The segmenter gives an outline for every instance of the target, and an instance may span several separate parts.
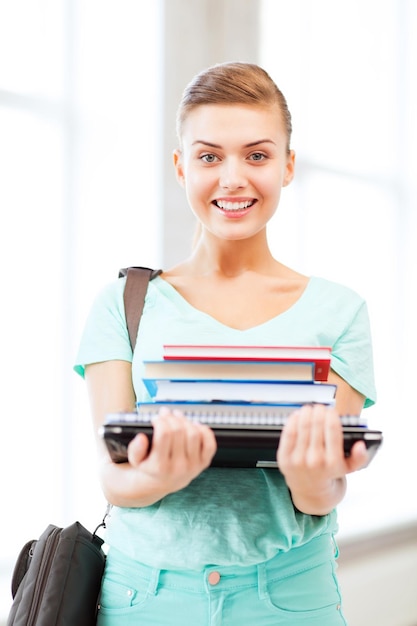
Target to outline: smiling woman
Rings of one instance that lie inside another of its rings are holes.
[[[321,274],[350,285],[367,296],[372,320],[379,394],[378,407],[367,409],[369,422],[384,429],[386,444],[367,470],[350,475],[347,496],[339,506],[340,532],[344,539],[417,517],[413,480],[417,470],[415,448],[417,421],[411,418],[410,392],[414,387],[417,310],[412,294],[417,263],[415,194],[416,98],[416,4],[405,0],[331,2],[234,0],[161,0],[143,3],[57,0],[0,2],[0,57],[9,61],[0,65],[0,186],[3,305],[2,310],[2,405],[5,424],[1,459],[2,499],[10,514],[3,515],[0,555],[0,622],[9,605],[11,568],[24,538],[37,535],[47,522],[66,523],[79,516],[86,525],[95,524],[104,506],[94,468],[93,437],[83,385],[69,373],[92,290],[106,283],[120,266],[145,262],[158,267],[175,264],[187,248],[194,222],[185,209],[182,192],[159,152],[169,161],[174,144],[174,110],[184,83],[205,64],[230,59],[258,59],[258,41],[262,40],[261,61],[283,88],[296,121],[293,146],[297,149],[296,180],[286,187],[268,233],[272,252],[279,251],[280,261],[296,269],[295,279],[266,277],[264,285],[271,293],[270,308],[253,317],[247,314],[246,300],[261,301],[260,284],[232,262],[214,290],[203,277],[170,276],[171,284],[160,279],[164,305],[173,300],[185,325],[196,312],[185,302],[194,295],[194,309],[204,309],[210,299],[216,332],[224,326],[238,335],[258,325],[265,329],[278,309],[277,293],[287,289],[286,307],[304,294],[307,310],[320,298],[327,283],[312,278],[306,288],[298,275]],[[227,297],[231,280],[237,313],[215,320],[217,297]],[[234,207],[235,192],[214,193],[223,211]],[[372,615],[360,624],[379,623],[367,587],[363,605]],[[393,626],[404,608],[402,587],[400,611],[394,602],[386,623]],[[229,490],[242,505],[245,493],[231,480]],[[253,164],[265,151],[257,144],[250,153]],[[257,32],[259,4],[264,6],[261,37]],[[240,222],[223,215],[230,231]],[[343,307],[336,302],[332,315],[337,320]],[[205,150],[217,162],[217,145]],[[257,195],[237,192],[247,203]],[[382,606],[380,589],[376,585],[376,605]],[[200,302],[195,294],[207,290],[207,299]],[[282,118],[289,137],[290,117]],[[173,537],[162,535],[160,539],[170,546]],[[161,126],[167,129],[164,140],[160,135]],[[178,34],[185,31],[188,46]],[[185,554],[193,551],[188,541]]]
[[[175,343],[257,345],[323,345],[332,347],[332,381],[337,382],[336,406],[306,405],[292,414],[282,432],[276,453],[279,469],[210,468],[217,447],[213,431],[206,425],[186,419],[179,410],[162,409],[154,421],[152,443],[141,433],[130,442],[125,463],[113,463],[102,441],[98,437],[99,469],[104,495],[113,506],[107,534],[108,550],[98,624],[130,624],[133,620],[209,624],[209,617],[215,610],[219,623],[242,624],[250,613],[252,624],[273,624],[279,617],[287,624],[315,623],[324,626],[344,625],[335,568],[336,505],[344,498],[347,476],[368,462],[364,442],[357,442],[345,458],[340,413],[357,414],[375,399],[367,308],[364,300],[347,287],[294,271],[274,258],[268,245],[267,226],[276,211],[282,188],[292,181],[295,161],[273,80],[258,66],[245,63],[227,63],[210,67],[193,78],[179,107],[188,111],[182,117],[180,148],[173,153],[177,179],[184,188],[191,209],[201,225],[201,234],[190,256],[159,274],[149,283],[134,353],[128,340],[123,305],[124,280],[107,285],[93,304],[81,341],[75,369],[86,378],[95,432],[108,414],[129,408],[149,397],[142,381],[143,363],[163,356],[163,345]],[[274,100],[265,102],[262,92],[254,103],[251,78],[255,76],[270,85]],[[249,102],[243,101],[241,80],[245,75]],[[129,593],[126,586],[139,579],[147,581]],[[240,83],[238,101],[229,86]],[[195,89],[200,102],[188,107]],[[286,577],[285,589],[277,579]],[[203,102],[206,85],[209,103]],[[217,585],[214,596],[209,585]]]

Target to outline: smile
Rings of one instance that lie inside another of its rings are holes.
[[[225,211],[241,211],[251,207],[255,202],[252,200],[237,202],[225,201],[219,200],[214,202],[217,207]]]

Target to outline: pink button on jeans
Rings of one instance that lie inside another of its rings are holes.
[[[208,582],[212,585],[217,585],[219,582],[221,577],[220,576],[219,572],[215,571],[212,571],[208,576]]]

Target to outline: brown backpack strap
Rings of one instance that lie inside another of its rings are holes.
[[[144,267],[130,267],[119,270],[119,278],[126,276],[126,283],[124,291],[124,301],[126,321],[131,345],[133,352],[135,348],[140,319],[142,314],[144,303],[149,281],[160,274],[163,270],[155,270]]]

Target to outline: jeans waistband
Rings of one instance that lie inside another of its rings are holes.
[[[305,544],[287,551],[280,551],[271,559],[259,564],[247,566],[207,566],[202,571],[182,570],[166,570],[151,567],[128,557],[114,548],[110,548],[107,558],[113,567],[121,567],[132,580],[146,582],[149,593],[155,594],[160,586],[167,588],[176,589],[197,593],[203,593],[230,590],[253,586],[265,587],[266,579],[270,581],[288,577],[296,573],[314,567],[335,557],[335,545],[332,534],[325,534],[311,540]]]

